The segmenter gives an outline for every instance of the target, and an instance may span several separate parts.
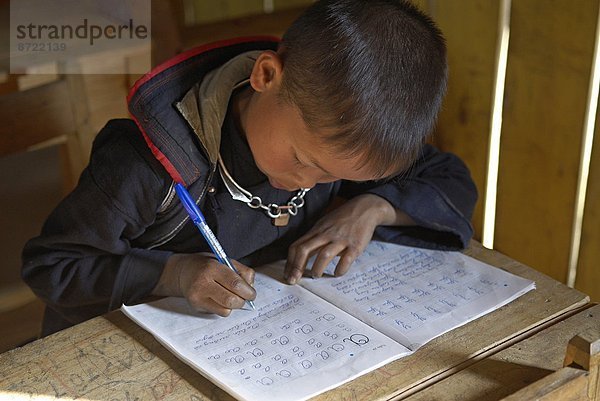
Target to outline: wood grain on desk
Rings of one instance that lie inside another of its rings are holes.
[[[407,400],[414,401],[497,401],[537,381],[562,368],[568,342],[577,334],[590,330],[600,333],[600,305],[594,305],[526,339],[479,362],[416,394]]]
[[[114,312],[104,317],[99,317],[12,351],[0,355],[0,395],[17,393],[97,400],[228,400],[232,398],[179,360],[150,335],[119,312]],[[432,340],[412,355],[394,362],[315,398],[319,400],[355,399],[362,400],[380,400],[406,397],[418,389],[451,375],[486,355],[488,351],[510,345],[511,341],[570,311],[575,310],[589,301],[587,296],[498,253],[487,250],[474,243],[467,253],[481,260],[536,282],[537,288],[496,311]]]

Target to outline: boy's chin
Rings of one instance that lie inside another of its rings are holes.
[[[298,190],[296,189],[288,187],[282,184],[278,181],[271,177],[268,178],[268,179],[271,186],[277,189],[288,191],[290,192]]]

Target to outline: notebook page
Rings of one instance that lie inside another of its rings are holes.
[[[193,312],[183,298],[166,298],[152,303],[121,307],[123,312],[151,333],[177,356],[236,398],[244,400],[304,400],[341,384],[409,353],[408,349],[298,286],[288,286],[257,272],[255,283],[258,296],[255,302],[257,310],[234,310],[228,318]]]
[[[303,278],[301,285],[413,350],[440,335],[492,311],[522,295],[535,287],[535,283],[476,260],[459,252],[448,252],[428,250],[372,241],[364,252],[354,263],[347,274],[339,278],[327,277],[317,279]],[[333,274],[337,258],[327,267],[326,272]]]

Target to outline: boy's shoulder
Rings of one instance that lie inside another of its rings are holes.
[[[108,145],[117,143],[121,141],[126,141],[133,144],[140,142],[144,142],[143,137],[139,129],[133,120],[125,118],[119,119],[112,119],[107,122],[94,139],[93,149],[97,149]]]
[[[130,119],[110,119],[96,136],[93,143],[89,165],[93,172],[111,171],[115,174],[140,177],[145,175],[152,176],[166,182],[169,178],[161,164],[152,153],[142,133],[134,121]]]

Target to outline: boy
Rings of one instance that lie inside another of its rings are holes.
[[[308,257],[317,256],[310,274],[318,278],[332,257],[341,255],[335,274],[344,275],[375,233],[384,241],[456,250],[465,246],[473,233],[469,222],[477,194],[465,165],[452,155],[441,153],[424,143],[437,115],[446,86],[445,42],[432,22],[409,4],[398,0],[326,0],[315,3],[289,28],[280,44],[264,37],[232,41],[191,50],[156,68],[136,83],[128,99],[135,125],[131,120],[111,120],[96,138],[89,163],[74,191],[51,213],[39,237],[32,239],[24,248],[23,278],[47,304],[43,330],[45,335],[151,295],[184,296],[194,308],[224,316],[255,297],[252,266],[288,256],[283,278],[292,285],[304,275]],[[218,264],[173,192],[174,182],[184,183],[203,211],[209,225],[240,272],[241,277]],[[335,196],[348,199],[343,205],[325,214]]]

